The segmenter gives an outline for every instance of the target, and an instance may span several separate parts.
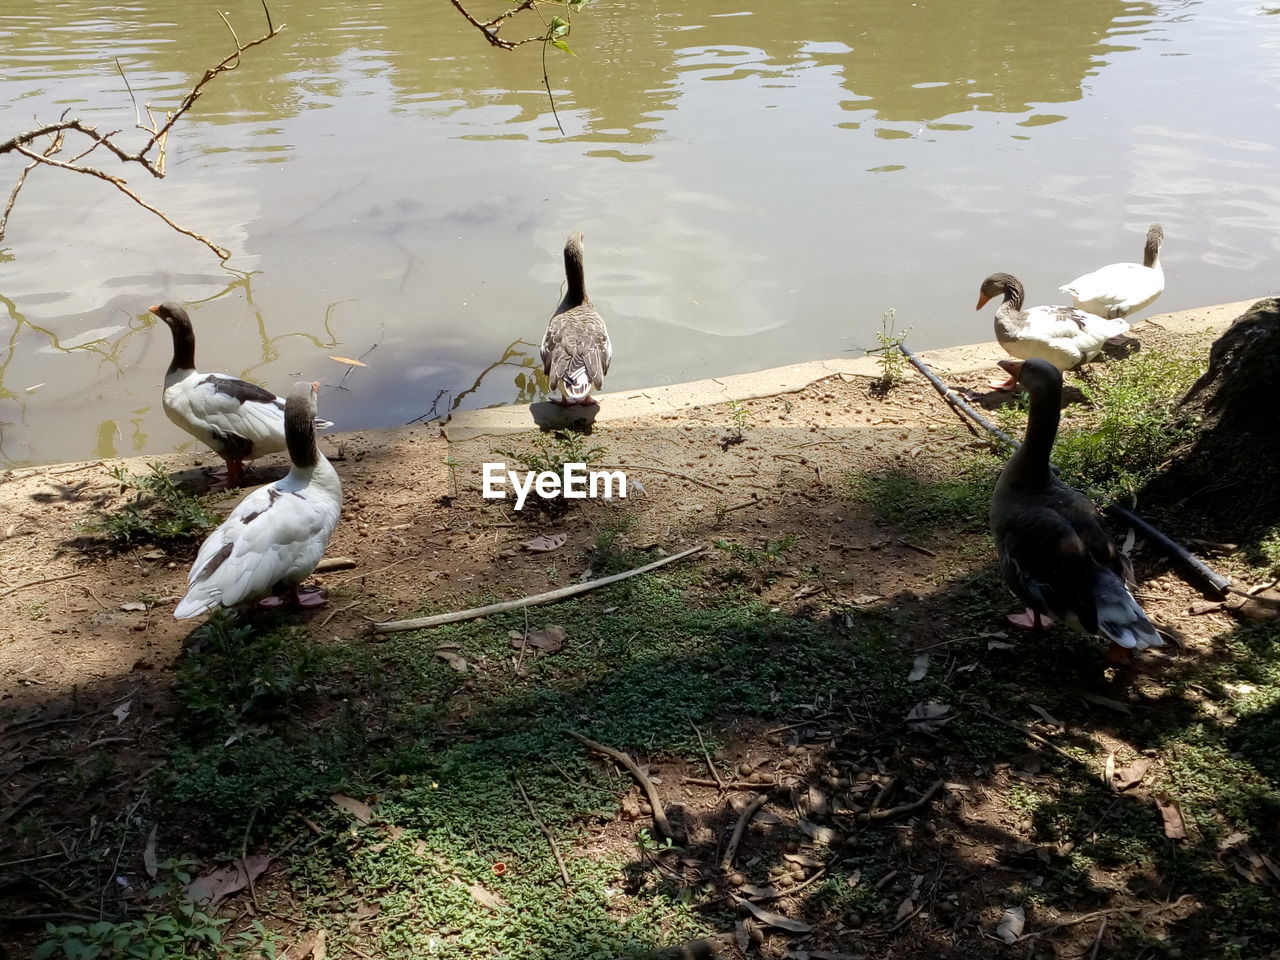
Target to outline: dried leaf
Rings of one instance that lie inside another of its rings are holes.
[[[351,814],[360,822],[367,822],[372,818],[373,812],[371,807],[362,801],[341,793],[330,794],[330,800],[341,809]]]
[[[1046,724],[1060,729],[1066,727],[1063,723],[1051,715],[1048,711],[1036,704],[1033,703],[1028,705]]]
[[[354,367],[367,367],[367,364],[357,359],[348,358],[340,356],[330,356],[329,359]]]
[[[255,880],[264,872],[271,859],[263,854],[246,857],[243,866],[248,868],[248,873],[242,868],[242,864],[238,861],[233,865],[215,870],[193,881],[185,887],[184,892],[188,900],[213,906],[218,904],[229,895],[247,887],[251,876]]]
[[[823,866],[823,862],[801,853],[784,853],[784,859],[790,862],[795,863],[808,868],[817,868]]]
[[[987,644],[987,650],[1014,650],[1015,644],[1008,642],[997,640],[989,640]]]
[[[897,911],[895,920],[899,922],[910,916],[915,909],[915,903],[911,897],[906,897],[900,904]]]
[[[327,934],[326,930],[322,928],[318,932],[311,952],[312,960],[326,960],[327,950]]]
[[[547,625],[541,629],[530,631],[526,634],[519,631],[510,631],[511,644],[514,649],[521,649],[527,646],[543,652],[557,652],[564,647],[565,629],[558,625]]]
[[[744,907],[763,924],[798,934],[809,933],[812,929],[812,925],[759,907],[747,900],[735,895],[734,900]]]
[[[1007,908],[1002,915],[1001,920],[996,929],[996,935],[1007,944],[1013,944],[1022,934],[1025,923],[1025,912],[1021,906]]]
[[[910,730],[922,733],[931,733],[940,729],[953,719],[950,705],[932,702],[922,702],[915,705],[906,716],[906,721]]]
[[[127,612],[145,612],[147,608],[146,604],[140,601],[128,601],[119,605],[119,610]]]
[[[1127,532],[1120,550],[1123,555],[1127,557],[1130,556],[1136,540],[1136,535],[1135,530],[1131,527]]]
[[[914,658],[912,668],[907,677],[907,681],[913,683],[924,679],[928,672],[929,666],[929,654],[926,652],[919,654]]]
[[[1104,775],[1103,777],[1104,783],[1113,789],[1112,785],[1115,773],[1115,751],[1109,752],[1104,765]]]
[[[449,649],[442,648],[435,651],[434,655],[445,662],[456,671],[460,673],[464,673],[468,671],[469,665],[465,659],[456,653]]]
[[[323,960],[327,953],[327,933],[323,928],[309,933],[290,947],[285,955],[291,960],[304,960],[311,956],[316,960]]]
[[[1155,801],[1161,816],[1165,835],[1171,839],[1186,839],[1186,834],[1185,824],[1180,806],[1177,801],[1163,793],[1155,796]]]
[[[116,719],[118,725],[122,724],[130,715],[132,701],[130,698],[118,706],[111,712]]]
[[[878,595],[864,594],[853,598],[852,603],[858,606],[864,606],[884,599],[883,595]]]
[[[740,885],[738,889],[745,896],[756,899],[774,899],[778,897],[779,893],[778,889],[772,886],[759,886],[749,883]]]
[[[491,892],[479,883],[472,883],[468,888],[468,892],[477,903],[490,910],[496,911],[509,906],[506,900],[498,894]]]
[[[1119,701],[1103,696],[1087,692],[1080,692],[1081,698],[1090,703],[1107,708],[1126,715],[1131,714],[1132,711],[1128,705]]]
[[[154,825],[149,832],[143,853],[143,859],[144,867],[149,877],[154,880],[158,877],[158,865],[156,848],[158,825]]]
[[[520,544],[523,548],[530,552],[550,552],[556,550],[565,545],[567,538],[567,533],[559,533],[555,534],[542,534]]]
[[[1108,774],[1108,783],[1112,790],[1118,792],[1130,789],[1140,783],[1154,761],[1148,758],[1140,758],[1121,770],[1114,770],[1114,764],[1109,765]]]
[[[831,844],[839,842],[840,834],[831,828],[815,824],[807,820],[800,820],[797,825],[799,829],[818,843]]]

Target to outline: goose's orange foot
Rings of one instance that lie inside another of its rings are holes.
[[[315,586],[305,588],[296,587],[293,600],[300,607],[306,609],[315,609],[327,605],[327,595],[322,588]]]
[[[1050,618],[1040,614],[1033,609],[1028,607],[1024,613],[1007,615],[1008,622],[1019,629],[1030,630],[1049,629],[1055,622]]]

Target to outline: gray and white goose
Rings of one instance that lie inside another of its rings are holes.
[[[245,461],[285,450],[285,400],[258,385],[226,374],[202,373],[194,368],[195,336],[188,312],[179,304],[167,302],[147,308],[169,327],[173,342],[173,357],[165,376],[162,403],[165,412],[171,421],[206,445],[226,462],[226,484],[233,487],[240,481]],[[322,429],[333,425],[328,421],[318,420],[316,426]]]
[[[234,607],[259,601],[282,592],[303,606],[319,606],[325,601],[321,595],[299,593],[298,586],[315,570],[339,521],[342,498],[341,482],[334,468],[317,448],[315,437],[316,392],[318,383],[296,382],[284,408],[286,442],[292,466],[286,477],[251,492],[242,499],[218,528],[205,540],[190,571],[187,592],[175,610],[175,619],[195,618],[216,607]]]
[[[1052,364],[1039,358],[1023,361],[1002,360],[998,363],[1030,394],[1030,409],[1025,441],[1009,460],[998,478],[990,509],[990,521],[1001,572],[1008,587],[1028,606],[1025,614],[1008,618],[1023,628],[1048,625],[1050,616],[1091,634],[1101,634],[1111,641],[1111,660],[1126,661],[1134,651],[1164,644],[1126,584],[1134,579],[1128,559],[1118,550],[1101,521],[1099,512],[1084,494],[1057,479],[1049,463],[1060,420],[1062,375]]]
[[[1123,320],[1105,318],[1066,306],[1035,306],[1023,310],[1025,295],[1022,283],[1010,273],[994,273],[983,280],[976,309],[981,309],[995,296],[1003,295],[1003,300],[996,312],[994,327],[997,340],[1008,353],[1021,360],[1043,359],[1060,370],[1073,370],[1097,356],[1110,338],[1122,336],[1129,328]],[[1011,390],[1016,380],[1011,376],[1005,382],[991,384],[996,390]]]
[[[564,258],[567,286],[566,293],[549,322],[540,349],[540,355],[551,389],[560,391],[559,403],[566,405],[596,403],[591,398],[591,391],[601,389],[611,361],[612,347],[605,324],[586,292],[583,258],[584,234],[574,231],[568,236],[564,250]]]

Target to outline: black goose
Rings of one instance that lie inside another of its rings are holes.
[[[1040,627],[1051,616],[1092,634],[1102,634],[1112,642],[1111,659],[1126,660],[1132,652],[1164,643],[1125,584],[1133,578],[1128,560],[1117,550],[1100,519],[1098,511],[1084,494],[1060,481],[1050,469],[1050,456],[1059,425],[1062,388],[1062,374],[1045,359],[998,362],[1030,395],[1030,411],[1025,441],[1004,467],[997,483],[990,509],[990,520],[1002,574],[1008,586],[1027,606],[1027,614],[1009,618],[1020,626]]]

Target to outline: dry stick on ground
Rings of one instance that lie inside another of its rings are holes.
[[[30,587],[60,581],[85,575],[83,571],[68,574],[43,578],[16,585],[0,592],[0,599],[19,591]]]
[[[975,708],[978,713],[984,716],[1020,733],[1026,737],[1049,748],[1061,756],[1090,770],[1092,769],[1087,762],[1071,754],[1055,743],[1023,725],[1016,722],[1000,717],[981,709]]]
[[[530,799],[522,782],[517,778],[515,782],[534,820],[538,825],[546,837],[550,846],[567,894],[571,888],[571,882],[567,870],[560,853],[554,836],[546,824],[538,816],[535,808]]]
[[[206,85],[221,74],[238,68],[242,54],[274,37],[283,28],[273,25],[268,7],[262,2],[267,24],[267,33],[243,44],[228,21],[223,17],[235,43],[235,50],[205,72],[201,78],[185,95],[177,108],[167,114],[163,123],[158,122],[147,105],[148,123],[139,122],[135,125],[149,135],[140,149],[130,152],[115,142],[118,130],[102,133],[76,117],[68,118],[65,113],[58,121],[19,134],[0,142],[0,155],[15,152],[27,157],[32,161],[18,178],[0,221],[1,240],[16,198],[32,167],[42,165],[90,176],[109,182],[141,207],[154,214],[173,229],[204,244],[224,261],[232,254],[208,238],[179,225],[128,187],[124,178],[77,162],[101,146],[123,164],[136,163],[155,178],[164,178],[165,141],[168,133],[202,94]],[[74,132],[90,140],[90,145],[67,163],[53,158],[64,146],[66,134]],[[52,141],[42,154],[29,149],[29,144],[44,137],[52,137]],[[149,155],[153,148],[159,148],[155,159]]]
[[[569,735],[576,739],[593,752],[612,758],[625,767],[644,791],[652,810],[654,822],[663,836],[676,840],[673,830],[666,816],[665,809],[653,783],[633,759],[624,752],[605,746],[574,731],[568,731]]]
[[[702,735],[697,725],[690,720],[690,724],[698,738],[708,769],[716,784],[719,789],[723,790],[723,781],[717,769],[713,763]]]
[[[722,790],[744,790],[755,791],[775,785],[774,781],[758,782],[728,781],[717,781],[701,778],[683,777],[681,783],[709,787],[716,787]]]
[[[720,862],[720,869],[726,873],[731,867],[739,845],[749,823],[768,799],[768,794],[762,793],[756,797],[745,807],[736,824],[728,844]]]
[[[1179,907],[1183,902],[1191,898],[1189,894],[1184,894],[1175,901],[1151,907],[1139,905],[1099,910],[1022,935],[1012,942],[1015,944],[1038,938],[1067,927],[1089,922],[1104,917],[1123,914],[1156,914]]]
[[[659,568],[663,566],[686,558],[703,550],[705,546],[699,545],[676,554],[662,558],[647,565],[617,574],[535,595],[478,608],[414,619],[371,624],[371,633],[381,634],[426,628],[473,619],[552,602],[612,584]]]
[[[921,809],[929,803],[932,799],[944,786],[944,780],[938,779],[917,800],[886,809],[876,810],[856,815],[857,822],[879,822]]]

